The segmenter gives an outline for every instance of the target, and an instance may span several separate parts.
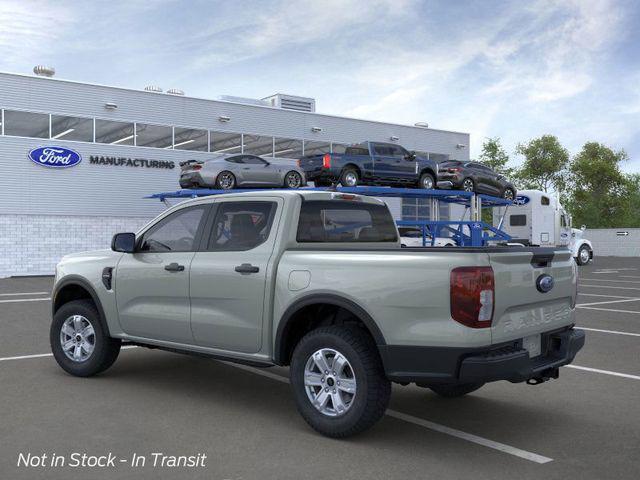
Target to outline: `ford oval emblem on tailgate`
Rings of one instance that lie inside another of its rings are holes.
[[[81,162],[82,158],[80,154],[70,149],[62,147],[49,146],[47,147],[41,147],[33,149],[29,152],[28,156],[30,160],[39,165],[47,167],[60,168],[66,168],[74,166]]]
[[[536,287],[540,292],[545,293],[549,292],[554,287],[554,281],[553,277],[547,274],[542,274],[537,278],[536,283]]]

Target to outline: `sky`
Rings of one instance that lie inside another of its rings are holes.
[[[499,137],[517,165],[522,159],[513,154],[516,145],[544,134],[553,134],[575,155],[586,141],[597,141],[629,153],[623,170],[640,173],[640,2],[634,0],[490,1],[369,0],[155,1],[56,1],[0,0],[0,71],[29,74],[36,63],[55,66],[57,78],[134,88],[150,85],[182,89],[190,96],[212,98],[227,95],[261,98],[279,92],[316,98],[317,112],[404,124],[426,122],[433,128],[471,133],[470,156],[477,156],[486,137]]]

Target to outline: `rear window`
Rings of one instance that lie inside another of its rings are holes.
[[[510,226],[525,226],[526,224],[526,215],[522,214],[518,214],[520,215],[511,215],[510,218]]]
[[[301,208],[297,234],[297,241],[301,243],[312,242],[397,242],[397,235],[394,221],[386,206],[352,201],[329,200],[331,201],[304,201]]]

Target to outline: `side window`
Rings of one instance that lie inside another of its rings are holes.
[[[267,162],[261,158],[260,157],[248,155],[249,156],[244,156],[244,162],[242,162],[246,164],[261,165],[265,165]]]
[[[526,226],[526,215],[522,214],[517,214],[519,215],[511,215],[510,218],[510,226]]]
[[[182,209],[164,218],[146,232],[143,236],[140,244],[139,251],[144,252],[186,252],[195,250],[195,241],[200,224],[202,221],[206,207],[204,206],[196,206]]]
[[[253,249],[266,241],[269,235],[277,207],[276,202],[259,201],[235,202],[230,201],[219,204],[213,224],[207,250],[212,251],[241,251]]]
[[[390,146],[389,149],[394,157],[397,157],[404,158],[408,153],[403,147],[399,146]]]
[[[380,145],[374,144],[374,150],[376,154],[376,155],[387,156],[392,154],[390,148],[385,145]]]
[[[233,156],[235,157],[230,157],[226,159],[227,162],[234,163],[241,163],[239,164],[245,163],[244,161],[244,157],[242,156]]]
[[[550,201],[549,197],[543,196],[541,198],[541,205],[546,206],[550,205]]]

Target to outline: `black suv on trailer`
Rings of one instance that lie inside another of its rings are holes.
[[[408,151],[399,145],[379,142],[365,142],[347,147],[344,154],[329,153],[306,156],[299,160],[299,165],[304,171],[308,181],[313,181],[316,186],[327,186],[333,183],[340,182],[343,186],[352,187],[359,185],[411,186],[427,189],[435,189],[438,172],[438,167],[436,162]]]
[[[496,172],[489,167],[476,162],[466,162],[455,160],[450,160],[439,163],[438,188],[449,188],[497,196],[511,200],[515,199],[516,193],[516,188],[505,176]]]

